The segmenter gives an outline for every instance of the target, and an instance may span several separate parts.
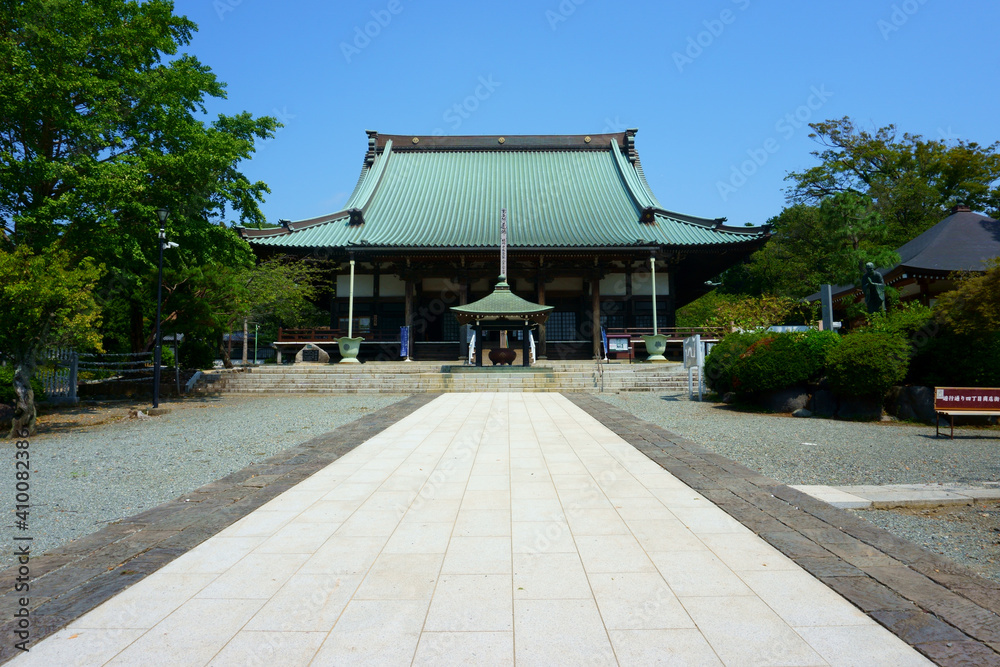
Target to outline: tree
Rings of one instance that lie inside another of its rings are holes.
[[[99,304],[128,314],[108,320],[109,324],[128,327],[127,333],[105,332],[115,343],[124,338],[135,352],[145,348],[155,324],[151,315],[157,247],[154,209],[169,207],[168,237],[180,241],[188,261],[246,267],[253,259],[248,246],[223,224],[228,210],[239,216],[240,221],[250,225],[263,220],[258,204],[268,190],[262,182],[250,182],[235,166],[253,154],[255,140],[271,137],[279,124],[271,117],[254,118],[247,112],[203,122],[206,98],[225,98],[225,86],[193,56],[178,54],[178,47],[188,44],[197,26],[186,18],[173,15],[172,1],[97,0],[85,3],[48,0],[4,1],[0,22],[0,170],[0,234],[9,248],[25,246],[36,251],[55,245],[78,260],[91,256],[108,267],[106,279],[96,292]]]
[[[887,227],[887,243],[893,248],[899,247],[940,221],[955,204],[963,204],[996,217],[1000,210],[1000,141],[984,147],[975,142],[959,140],[953,144],[940,140],[928,140],[918,135],[904,133],[900,139],[895,125],[888,125],[871,132],[858,128],[849,117],[810,124],[813,138],[824,148],[812,153],[821,163],[806,170],[790,173],[786,178],[793,183],[787,192],[790,203],[818,205],[837,193],[854,193],[868,196]]]
[[[962,278],[956,289],[939,295],[935,310],[936,318],[959,334],[967,334],[982,335],[1000,332],[1000,257],[990,260],[986,271],[981,274],[969,274]]]
[[[40,352],[50,345],[72,345],[100,349],[100,342],[96,327],[101,317],[92,293],[103,269],[88,258],[77,265],[66,251],[52,250],[37,254],[22,245],[13,253],[0,249],[0,313],[0,355],[10,360],[14,366],[15,412],[9,437],[34,433],[36,417],[33,391],[30,384]]]
[[[273,317],[286,325],[297,326],[311,322],[315,309],[312,302],[318,296],[321,268],[305,260],[277,257],[249,267],[230,267],[223,265],[185,266],[165,274],[164,327],[166,331],[179,331],[218,341],[225,365],[231,367],[229,346],[221,345],[223,335],[242,327],[243,320]]]
[[[800,298],[816,292],[821,284],[858,284],[866,263],[870,261],[881,267],[894,265],[899,259],[889,241],[889,232],[870,199],[852,192],[840,192],[827,197],[817,206],[797,204],[785,209],[782,213],[769,221],[774,233],[768,244],[754,254],[742,270],[740,281],[748,293],[761,293]],[[731,289],[735,279],[727,276],[723,285]]]

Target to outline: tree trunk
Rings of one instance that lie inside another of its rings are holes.
[[[130,337],[130,346],[133,353],[143,352],[147,350],[145,327],[142,309],[142,304],[136,300],[132,299],[129,303]]]
[[[231,352],[229,348],[231,345],[231,340],[229,345],[223,342],[220,342],[220,348],[222,356],[222,360],[225,368],[228,369],[232,369],[233,365],[231,359]]]
[[[34,399],[34,394],[29,380],[34,374],[35,366],[34,359],[29,360],[20,360],[16,362],[13,385],[16,394],[14,415],[12,419],[9,437],[26,437],[34,434],[36,430],[36,420],[37,414]]]

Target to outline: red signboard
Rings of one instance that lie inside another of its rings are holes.
[[[937,387],[935,393],[935,410],[960,411],[1000,411],[1000,389],[987,388]]]

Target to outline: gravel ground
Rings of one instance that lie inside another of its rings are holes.
[[[60,410],[41,417],[38,434],[30,439],[30,499],[29,531],[14,531],[14,440],[0,439],[0,450],[10,472],[7,481],[0,481],[8,520],[3,523],[3,544],[11,546],[13,533],[33,536],[32,552],[41,553],[76,538],[93,533],[109,523],[145,511],[200,486],[405,398],[401,395],[330,395],[249,397],[230,395],[160,403],[171,412],[147,419],[128,418],[130,403]],[[14,564],[10,548],[4,548],[0,568]]]
[[[985,481],[1000,481],[1000,428],[973,429],[956,427],[956,439],[935,438],[933,426],[895,422],[867,423],[814,418],[804,419],[781,415],[742,412],[722,404],[635,393],[600,396],[610,403],[787,484],[868,485],[945,482],[976,484]]]
[[[942,555],[964,565],[980,575],[1000,582],[1000,504],[990,503],[966,507],[956,507],[916,510],[867,510],[863,511],[851,510],[855,514],[892,533],[905,537],[931,551]]]
[[[784,415],[749,413],[718,403],[687,401],[681,397],[650,394],[601,395],[605,401],[786,484],[867,485],[944,482],[975,484],[1000,481],[1000,428],[956,428],[956,439],[935,438],[933,426],[898,423],[862,423],[813,418],[799,419]],[[889,531],[950,558],[991,579],[1000,580],[1000,512],[996,505],[979,505],[946,510],[918,511],[861,511],[856,514]]]

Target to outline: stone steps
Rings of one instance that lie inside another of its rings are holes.
[[[518,367],[481,371],[464,368],[455,372],[443,372],[448,365],[437,362],[386,362],[347,366],[338,364],[322,365],[264,366],[242,371],[222,371],[206,373],[195,388],[195,392],[254,393],[404,393],[427,392],[531,392],[540,391],[563,392],[656,392],[683,393],[687,386],[686,372],[678,365],[606,365],[600,370],[594,362],[557,361],[522,370]]]

